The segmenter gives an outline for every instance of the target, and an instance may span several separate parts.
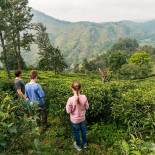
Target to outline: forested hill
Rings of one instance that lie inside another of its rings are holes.
[[[33,10],[34,15],[33,20],[33,22],[41,22],[45,24],[47,28],[47,32],[49,33],[51,41],[55,46],[59,46],[63,53],[66,59],[69,64],[81,62],[85,57],[90,58],[94,56],[107,50],[114,42],[120,38],[133,38],[137,39],[140,44],[148,44],[155,45],[155,20],[150,21],[146,22],[141,22],[141,23],[129,21],[111,22],[102,23],[84,22],[77,22],[73,23],[60,20],[54,18],[46,15],[45,14],[35,10]],[[34,51],[37,52],[37,50]]]

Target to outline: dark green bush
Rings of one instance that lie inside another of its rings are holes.
[[[37,115],[31,115],[30,117],[26,111],[24,111],[24,107],[22,107],[21,103],[13,101],[13,98],[7,93],[5,93],[1,92],[0,95],[0,152],[8,153],[12,152],[13,153],[18,154],[22,152],[24,154],[28,154],[28,150],[30,149],[37,150],[37,143],[39,136],[39,128],[37,127],[36,118],[37,120]]]
[[[9,80],[1,80],[0,83],[0,91],[14,91],[14,85],[13,81]]]

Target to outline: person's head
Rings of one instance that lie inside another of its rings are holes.
[[[72,90],[76,91],[77,95],[78,94],[81,88],[81,85],[79,81],[73,81],[72,85],[71,86]]]
[[[71,84],[71,88],[74,94],[75,92],[78,97],[80,92],[81,86],[81,85],[79,81],[73,81],[72,86]],[[77,102],[79,105],[80,103],[79,96]]]
[[[15,77],[21,77],[22,73],[22,71],[20,70],[16,70],[15,73]]]
[[[30,79],[33,80],[37,80],[38,74],[39,73],[35,70],[32,70],[30,73]]]

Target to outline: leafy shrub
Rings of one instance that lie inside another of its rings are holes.
[[[118,142],[113,145],[113,151],[123,155],[125,154],[126,155],[131,155],[129,154],[134,155],[154,155],[155,152],[154,147],[155,144],[153,143],[148,141],[148,142],[143,141],[142,139],[138,138],[133,135],[132,136],[131,134],[130,139],[128,142],[125,140],[124,139]]]
[[[12,81],[8,80],[1,80],[0,85],[0,91],[13,91],[14,89],[14,85]]]
[[[5,93],[1,92],[0,97],[0,144],[0,152],[2,152],[2,151],[6,153],[13,152],[17,154],[21,152],[26,153],[28,153],[28,149],[32,149],[36,150],[37,148],[37,143],[39,135],[39,129],[37,126],[36,121],[37,117],[36,115],[28,116],[28,113],[25,112],[21,104],[22,103],[17,102],[19,103],[14,102],[12,97],[7,93]]]
[[[59,117],[60,122],[60,127],[63,126],[63,130],[60,128],[58,133],[53,132],[51,133],[57,137],[61,137],[63,135],[64,140],[70,135],[69,124],[69,116],[66,114],[65,107],[67,100],[72,94],[70,89],[70,85],[74,79],[80,80],[82,84],[82,91],[88,98],[90,105],[90,107],[87,113],[87,118],[90,130],[89,137],[93,139],[97,143],[102,142],[111,148],[107,151],[110,155],[112,150],[114,155],[115,149],[117,155],[124,154],[121,149],[123,140],[129,143],[128,135],[132,134],[137,138],[149,141],[153,141],[155,133],[155,112],[154,114],[155,106],[154,89],[155,85],[154,83],[154,79],[145,80],[129,81],[114,81],[104,84],[97,80],[81,75],[78,76],[74,74],[68,75],[55,75],[50,72],[42,73],[41,71],[40,76],[40,81],[46,93],[46,101],[50,115],[52,115],[53,119]],[[9,119],[3,120],[7,122],[5,123],[15,122],[22,122],[17,124],[19,128],[24,128],[23,132],[17,131],[17,133],[11,135],[11,143],[8,138],[2,138],[2,144],[0,149],[6,150],[8,145],[13,143],[13,139],[16,142],[15,138],[24,140],[24,142],[19,140],[23,145],[16,144],[18,149],[18,150],[25,149],[34,147],[34,140],[36,135],[32,132],[36,127],[34,122],[34,118],[28,118],[24,115],[21,115],[18,121],[13,111],[8,116]],[[9,94],[9,100],[6,99],[7,94],[3,93],[3,95],[0,95],[0,105],[2,105],[2,112],[4,112],[3,107],[9,106],[14,109],[15,108],[20,107],[18,102],[17,107],[11,103],[12,99]],[[5,133],[3,128],[1,132],[8,136],[9,135],[8,128]],[[2,90],[4,90],[5,84],[0,83]],[[28,124],[31,122],[33,122],[31,127]],[[4,111],[6,115],[9,111]],[[14,150],[15,147],[12,147],[11,150]],[[24,149],[20,147],[20,146],[24,146]],[[33,130],[32,128],[33,124],[34,126]],[[28,121],[29,123],[24,123]],[[4,115],[2,118],[4,119]],[[27,132],[31,130],[31,132]]]
[[[115,120],[120,121],[118,122],[127,126],[127,131],[136,135],[145,138],[143,137],[153,138],[155,134],[155,123],[154,125],[155,119],[155,111],[154,113],[155,107],[155,100],[154,96],[155,92],[153,91],[148,91],[147,89],[139,88],[137,87],[136,89],[127,91],[122,93],[120,98],[114,100],[112,104],[112,114]]]

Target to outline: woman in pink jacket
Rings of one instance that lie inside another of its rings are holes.
[[[71,88],[73,92],[73,96],[68,99],[66,106],[66,110],[69,115],[70,113],[70,116],[71,124],[75,141],[74,143],[74,147],[79,151],[81,151],[81,146],[82,146],[83,146],[83,148],[87,148],[86,132],[86,128],[85,115],[86,111],[89,107],[89,104],[86,96],[81,94],[80,95],[80,90],[81,86],[80,82],[76,81],[74,81],[71,86]],[[80,140],[80,131],[82,135],[82,145]]]

